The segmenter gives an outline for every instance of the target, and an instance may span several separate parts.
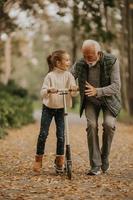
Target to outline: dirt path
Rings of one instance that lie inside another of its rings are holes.
[[[133,156],[132,152],[133,148],[133,126],[129,126],[122,124],[118,124],[117,132],[114,138],[110,159],[111,170],[109,174],[105,175],[102,174],[96,177],[90,177],[85,174],[89,168],[88,153],[85,128],[86,124],[85,119],[80,119],[75,115],[71,115],[69,120],[71,129],[71,142],[73,165],[73,178],[70,182],[65,176],[57,176],[54,171],[53,166],[55,147],[55,135],[54,133],[55,127],[54,123],[52,124],[46,146],[46,155],[43,161],[43,170],[40,176],[36,176],[32,171],[32,167],[33,163],[39,127],[39,123],[36,123],[17,130],[11,130],[10,133],[5,140],[0,140],[0,200],[49,200],[47,199],[56,200],[127,200],[133,200]]]

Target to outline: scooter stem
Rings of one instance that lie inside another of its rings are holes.
[[[66,102],[66,96],[64,93],[63,95],[64,109],[64,114],[65,128],[65,135],[66,141],[66,145],[69,145],[69,133],[68,120],[68,116]]]

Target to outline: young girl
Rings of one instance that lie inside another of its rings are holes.
[[[74,77],[73,77],[71,73],[66,70],[70,67],[70,58],[67,52],[66,52],[62,50],[57,50],[52,53],[52,55],[48,56],[47,60],[49,67],[49,72],[45,77],[41,91],[41,96],[43,100],[43,105],[41,121],[40,132],[38,138],[37,144],[37,148],[33,170],[36,172],[40,172],[40,171],[42,167],[42,160],[45,148],[46,139],[48,135],[50,125],[53,117],[54,117],[56,126],[56,133],[57,141],[56,152],[55,165],[56,171],[61,171],[63,170],[64,160],[64,144],[65,140],[64,135],[64,115],[63,100],[63,96],[58,94],[57,90],[59,89],[63,89],[65,88],[73,90],[73,92],[72,92],[66,96],[66,102],[68,107],[72,107],[72,100],[71,96],[76,96],[77,92],[74,92],[77,88]]]

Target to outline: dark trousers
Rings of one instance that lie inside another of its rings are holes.
[[[49,108],[44,105],[43,106],[41,120],[40,132],[38,137],[37,146],[37,150],[36,154],[39,155],[43,155],[45,150],[45,145],[47,137],[49,132],[49,128],[53,117],[54,117],[56,126],[56,132],[57,142],[56,151],[56,155],[63,155],[64,153],[64,145],[65,141],[64,132],[64,108],[57,109],[53,109]]]
[[[102,106],[98,106],[88,102],[86,106],[85,111],[87,122],[87,138],[89,151],[89,155],[90,163],[91,167],[100,166],[101,166],[103,162],[108,161],[109,156],[111,147],[112,140],[115,132],[115,125],[116,119],[106,107]],[[104,111],[103,112],[103,127],[102,144],[101,151],[100,148],[99,144],[98,127],[98,121],[100,110]]]

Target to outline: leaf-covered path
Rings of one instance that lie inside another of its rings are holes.
[[[52,124],[46,146],[46,154],[43,160],[43,169],[41,175],[37,176],[32,172],[32,168],[36,146],[36,142],[39,129],[39,123],[32,124],[21,129],[14,130],[10,130],[8,135],[4,140],[0,140],[0,200],[49,200],[47,199],[56,200],[127,200],[133,200],[133,156],[132,152],[133,148],[133,125],[127,125],[118,123],[116,134],[113,141],[111,154],[110,157],[110,173],[105,175],[104,174],[94,177],[87,176],[86,173],[89,168],[88,153],[85,128],[86,124],[85,119],[80,119],[75,115],[71,115],[69,121],[72,153],[73,167],[73,177],[71,181],[64,175],[59,176],[54,173],[53,163],[55,155],[55,126],[53,122]],[[100,127],[100,138],[102,129]]]

